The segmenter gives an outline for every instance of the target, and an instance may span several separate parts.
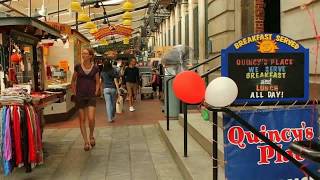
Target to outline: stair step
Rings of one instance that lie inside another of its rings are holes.
[[[211,155],[212,153],[212,141],[211,143],[212,135],[212,127],[209,122],[207,122],[203,121],[200,113],[189,113],[188,116],[188,131],[193,138],[207,151],[207,153]],[[179,117],[179,122],[182,127],[184,126],[183,115],[184,114],[180,114]]]
[[[188,113],[188,131],[191,136],[198,142],[207,153],[211,155],[212,153],[212,124],[213,123],[202,120],[201,114],[199,113]],[[225,166],[224,161],[224,148],[223,144],[224,144],[222,123],[222,113],[218,113],[218,161],[218,174],[219,176],[218,180],[223,180],[225,176],[225,172],[224,170]],[[183,115],[184,114],[180,114],[179,117],[179,122],[182,127],[184,126]]]
[[[179,123],[178,121],[170,121],[170,131],[166,131],[166,121],[159,121],[159,127],[161,134],[168,146],[175,160],[183,175],[185,180],[212,180],[213,178],[212,163],[211,156],[195,141],[189,133],[188,135],[188,157],[184,157],[183,131],[183,127]]]

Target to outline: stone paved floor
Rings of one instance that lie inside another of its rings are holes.
[[[96,117],[96,127],[116,126],[131,125],[153,124],[158,122],[160,120],[164,120],[165,118],[164,114],[161,108],[162,104],[158,99],[150,100],[136,100],[135,105],[136,111],[132,112],[128,112],[127,102],[124,106],[124,113],[116,115],[115,123],[108,123],[106,115],[105,102],[101,99],[97,100]],[[48,124],[47,123],[46,128],[71,128],[78,127],[78,121],[77,114],[76,114],[67,121]]]
[[[116,122],[111,124],[106,121],[104,106],[103,101],[98,101],[97,112],[97,127],[95,132],[96,142],[97,146],[87,153],[83,149],[83,141],[78,127],[77,118],[73,117],[66,122],[51,124],[45,129],[43,139],[45,151],[45,161],[44,165],[38,166],[30,173],[26,174],[23,168],[19,169],[15,169],[11,175],[7,177],[0,176],[0,180],[85,180],[183,180],[180,172],[162,138],[155,122],[165,118],[161,112],[159,100],[150,100],[148,101],[141,101],[137,106],[137,111],[132,113],[128,112],[118,116]]]

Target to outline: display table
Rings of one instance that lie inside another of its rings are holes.
[[[44,108],[59,101],[63,96],[63,93],[57,92],[51,93],[53,92],[37,92],[31,94],[32,100],[32,102],[31,102],[38,114],[40,118],[41,122],[41,135],[43,132],[43,130],[46,123],[47,122],[44,116]]]
[[[51,93],[53,92],[43,92],[39,93],[33,93],[31,94],[32,100],[32,104],[37,108],[43,108],[47,106],[57,102],[63,97],[63,93],[57,92]]]
[[[64,121],[70,118],[75,112],[75,103],[71,101],[72,92],[70,84],[63,84],[59,85],[49,85],[48,87],[48,91],[53,92],[59,92],[63,94],[60,96],[60,100],[50,104],[44,107],[43,114],[45,116],[46,122],[51,122]]]

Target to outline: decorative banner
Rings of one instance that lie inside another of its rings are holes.
[[[72,31],[71,33],[71,26],[70,26],[66,24],[62,24],[55,22],[44,22],[47,24],[57,30],[64,34],[71,35]]]
[[[226,179],[231,180],[300,180],[305,176],[303,172],[268,145],[267,145],[251,132],[244,128],[233,119],[227,116],[224,116],[224,140],[225,144],[224,149],[224,155],[226,163],[225,169]],[[318,141],[318,122],[318,112],[316,108],[310,107],[305,108],[283,109],[274,110],[242,111],[239,114],[243,119],[253,126],[297,160],[306,165],[309,169],[311,168],[316,173],[317,165],[309,160],[306,160],[298,154],[294,154],[288,147],[293,141],[314,140]]]
[[[92,34],[95,38],[97,40],[101,39],[107,36],[109,36],[115,34],[126,36],[131,36],[131,34],[133,30],[134,29],[130,28],[120,25],[114,25],[110,26],[109,26],[102,28],[99,29],[98,32]]]
[[[222,75],[229,77],[235,81],[239,89],[238,97],[235,102],[243,103],[248,102],[275,101],[306,101],[309,97],[309,50],[304,48],[304,47],[295,41],[282,35],[276,34],[258,34],[246,37],[235,42],[226,49],[222,50]]]

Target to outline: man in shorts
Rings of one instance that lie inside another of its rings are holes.
[[[135,58],[132,58],[129,63],[129,66],[125,69],[124,76],[128,93],[129,103],[129,111],[131,112],[135,111],[135,109],[133,105],[134,100],[134,96],[137,94],[137,90],[139,83],[139,70],[136,66],[137,62]]]

